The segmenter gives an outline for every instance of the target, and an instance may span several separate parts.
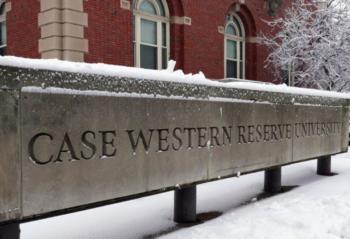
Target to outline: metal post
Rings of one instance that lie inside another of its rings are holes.
[[[276,167],[269,169],[265,170],[265,174],[264,189],[265,192],[274,194],[277,193],[281,192],[282,187],[281,186],[281,167],[279,166],[280,167]]]
[[[331,156],[323,156],[318,159],[317,160],[317,174],[320,175],[326,176],[330,176],[332,175],[331,170]]]
[[[0,239],[20,239],[20,224],[18,223],[13,223],[9,224],[0,226]]]
[[[191,186],[181,189],[179,189],[175,190],[174,195],[174,221],[178,223],[191,223],[196,222],[197,217],[196,212],[196,186]]]

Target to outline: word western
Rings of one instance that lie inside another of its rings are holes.
[[[329,122],[325,123],[307,123],[285,124],[265,124],[210,127],[181,127],[156,129],[136,130],[129,130],[85,131],[79,134],[75,133],[51,134],[53,133],[42,132],[35,135],[29,140],[28,147],[28,155],[30,160],[34,163],[40,165],[45,165],[51,163],[61,163],[68,161],[115,158],[119,151],[123,151],[123,155],[153,152],[161,152],[200,149],[210,149],[216,147],[225,147],[234,144],[241,145],[254,143],[279,141],[295,139],[302,137],[323,137],[341,133],[342,123],[334,122]]]
[[[153,140],[156,138],[158,142],[157,150],[159,152],[172,150],[177,151],[186,148],[188,149],[199,148],[221,146],[223,146],[227,144],[231,144],[232,140],[232,125],[227,127],[207,127],[187,128],[161,129],[150,129],[145,132],[141,130],[137,133],[133,130],[127,130],[128,136],[131,143],[132,149],[135,152],[139,145],[141,140],[144,149],[147,151],[149,150]],[[153,136],[156,134],[156,137]]]

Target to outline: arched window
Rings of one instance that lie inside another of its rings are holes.
[[[228,16],[226,25],[225,30],[225,78],[236,78],[245,79],[245,31],[241,20],[237,14],[232,14]]]
[[[135,66],[150,69],[162,69],[166,68],[169,57],[169,11],[165,0],[140,0],[135,3],[134,9],[135,23],[135,37],[134,41],[135,45],[134,49],[135,55]]]
[[[7,43],[7,37],[6,20],[6,8],[5,4],[7,4],[3,1],[0,1],[0,55],[5,55]]]

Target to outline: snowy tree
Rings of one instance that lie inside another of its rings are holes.
[[[290,8],[286,10],[284,17],[266,23],[270,25],[275,33],[270,36],[261,36],[260,41],[267,46],[271,52],[266,61],[268,67],[273,67],[277,76],[281,79],[284,77],[289,79],[290,85],[328,90],[345,92],[350,90],[350,13],[349,0],[330,0],[322,7],[318,7],[313,3],[307,0],[296,0]]]

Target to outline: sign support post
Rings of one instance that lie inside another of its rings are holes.
[[[8,224],[0,226],[0,239],[20,239],[20,224],[19,222],[15,222],[15,223]]]
[[[265,192],[275,194],[281,192],[281,168],[280,166],[265,170],[264,189]]]
[[[319,175],[326,176],[330,176],[332,175],[331,170],[331,156],[322,156],[324,157],[320,157],[317,161],[317,174]]]
[[[180,189],[176,189],[174,192],[174,221],[178,223],[191,223],[196,222],[197,218],[196,213],[196,186],[191,186],[184,188]]]

